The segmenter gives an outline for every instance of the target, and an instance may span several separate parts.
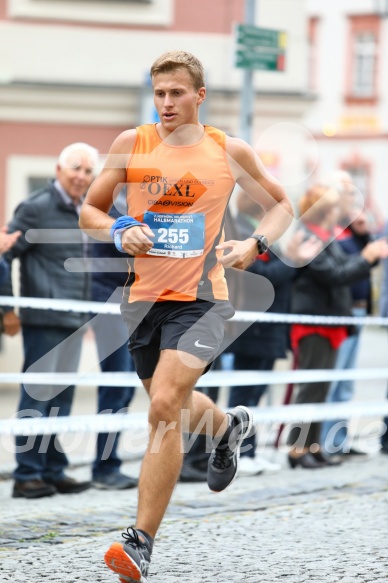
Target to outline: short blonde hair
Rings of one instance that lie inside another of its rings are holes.
[[[150,71],[151,79],[158,73],[167,73],[183,68],[187,70],[191,77],[196,91],[205,86],[205,79],[203,66],[199,59],[190,53],[183,51],[168,51],[161,55],[153,64]]]
[[[309,222],[315,224],[320,224],[324,219],[330,209],[335,205],[339,203],[339,192],[334,188],[330,188],[321,184],[317,184],[312,186],[300,200],[299,203],[299,210],[301,218],[304,222]]]

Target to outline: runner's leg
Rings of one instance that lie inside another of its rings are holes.
[[[143,382],[149,393],[150,399],[149,421],[151,429],[149,444],[143,460],[139,481],[139,497],[136,527],[154,537],[163,518],[181,469],[183,454],[181,410],[188,407],[191,419],[190,430],[194,429],[206,411],[211,410],[213,414],[213,435],[220,431],[221,435],[227,428],[227,416],[207,397],[200,393],[191,393],[206,364],[196,357],[192,357],[195,368],[183,363],[177,350],[163,350],[153,377]]]

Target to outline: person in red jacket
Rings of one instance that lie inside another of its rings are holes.
[[[293,286],[292,309],[293,313],[329,316],[350,316],[352,304],[350,285],[367,277],[373,264],[380,258],[388,256],[388,245],[385,239],[377,240],[366,245],[359,256],[346,255],[336,239],[336,225],[338,224],[340,195],[336,189],[317,184],[309,189],[301,199],[299,205],[304,232],[310,237],[312,233],[322,241],[323,249],[316,258],[300,270]],[[297,352],[298,365],[300,369],[330,369],[334,367],[338,349],[343,341],[348,337],[348,328],[343,326],[293,324],[291,330],[291,341],[293,349]],[[288,439],[290,447],[288,459],[292,468],[299,466],[312,469],[336,463],[330,460],[321,447],[321,424],[313,422],[295,426],[291,429]],[[325,402],[330,384],[325,381],[300,383],[295,402],[299,404]]]
[[[336,234],[337,241],[345,252],[350,255],[359,255],[363,249],[373,238],[369,230],[367,214],[362,210],[363,202],[361,193],[356,189],[351,176],[348,172],[341,170],[334,173],[325,180],[326,184],[333,186],[339,191],[340,198],[339,202],[340,212]],[[348,438],[348,422],[344,420],[330,420],[322,423],[321,445],[324,451],[329,454],[339,454],[343,456],[363,453],[353,446]],[[362,317],[371,312],[372,305],[372,286],[370,274],[364,278],[355,282],[351,285],[352,307],[352,315]],[[355,366],[360,343],[361,327],[355,326],[339,348],[336,359],[335,368],[339,370],[351,369]],[[344,402],[352,399],[354,392],[354,381],[346,379],[332,382],[326,399],[327,403]]]

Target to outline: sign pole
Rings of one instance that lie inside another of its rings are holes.
[[[252,130],[254,106],[253,69],[245,68],[243,75],[243,83],[241,93],[240,133],[240,137],[246,141],[249,145],[251,142]],[[246,24],[255,24],[255,6],[256,0],[245,0],[245,20]]]

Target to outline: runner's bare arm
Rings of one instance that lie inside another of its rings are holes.
[[[103,169],[93,182],[88,192],[81,210],[79,223],[82,230],[87,231],[89,235],[96,239],[103,240],[110,240],[109,230],[115,220],[108,215],[115,199],[122,187],[126,182],[126,170],[130,156],[134,146],[136,138],[136,130],[127,130],[119,135],[113,143],[110,149]]]
[[[256,233],[266,237],[270,245],[283,234],[291,223],[293,218],[293,212],[291,204],[283,188],[266,170],[259,157],[247,143],[237,138],[227,138],[226,147],[229,163],[235,178],[240,187],[256,202],[264,209],[265,214]],[[257,254],[257,244],[254,239],[249,238],[244,241],[228,241],[218,246],[218,249],[229,250],[228,254],[219,259],[225,267],[234,267],[245,270],[252,262]]]

